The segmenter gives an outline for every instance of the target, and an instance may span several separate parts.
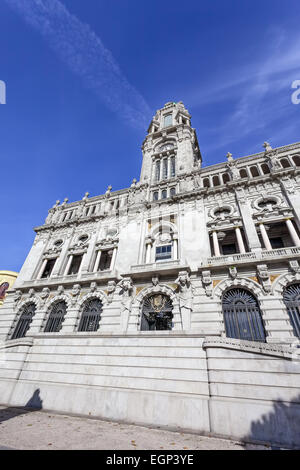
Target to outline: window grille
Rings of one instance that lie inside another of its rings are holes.
[[[300,337],[300,284],[292,284],[286,288],[283,295],[283,299],[285,304],[287,308],[288,313],[293,329],[295,336]]]
[[[265,333],[260,310],[258,303],[254,296],[248,291],[241,289],[230,289],[224,294],[222,303],[225,326],[226,334],[227,337],[253,341],[265,342]]]
[[[57,302],[53,305],[51,310],[49,316],[44,332],[59,332],[62,326],[63,321],[64,321],[67,308],[65,301],[61,301]]]
[[[91,299],[85,303],[83,309],[78,331],[82,332],[97,331],[99,327],[99,323],[101,318],[102,308],[102,302],[98,299]]]
[[[13,333],[11,339],[16,339],[20,338],[25,337],[27,332],[30,327],[30,325],[35,314],[36,308],[35,304],[31,303],[24,306],[23,310]]]

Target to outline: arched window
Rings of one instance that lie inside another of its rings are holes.
[[[219,177],[220,176],[217,175],[213,176],[213,186],[217,186],[221,184],[220,183]]]
[[[294,332],[295,336],[300,337],[300,285],[298,282],[297,284],[293,284],[287,287],[284,292],[283,297],[284,302],[286,306]]]
[[[222,176],[223,182],[223,184],[225,184],[230,181],[230,177],[228,173],[224,173]]]
[[[176,191],[175,187],[172,187],[170,190],[170,197],[172,197],[176,195]]]
[[[259,175],[259,174],[258,170],[256,166],[252,166],[250,169],[251,175],[254,177],[258,177]]]
[[[158,191],[155,191],[153,194],[153,201],[157,201],[159,197],[159,195]]]
[[[268,174],[270,173],[270,169],[268,165],[268,164],[265,163],[261,165],[261,169],[264,174]]]
[[[204,178],[203,181],[203,187],[205,187],[209,188],[210,186],[210,182],[209,178]]]
[[[52,306],[46,326],[44,332],[59,332],[62,326],[63,321],[64,321],[67,308],[66,302],[64,301],[59,301],[55,303]]]
[[[251,293],[243,289],[235,288],[229,290],[223,295],[222,304],[225,325],[226,335],[227,337],[253,341],[265,342],[265,333],[260,310],[257,300]]]
[[[280,162],[283,168],[287,168],[291,167],[291,165],[288,159],[284,158],[285,159],[281,159]]]
[[[167,190],[162,190],[161,194],[161,198],[164,199],[168,198],[167,197]]]
[[[27,332],[29,328],[36,310],[36,306],[33,302],[24,306],[17,324],[15,329],[12,335],[11,339],[15,339],[25,337]]]
[[[78,331],[83,332],[97,331],[99,327],[99,323],[101,318],[102,308],[102,301],[97,298],[89,300],[84,304],[81,318],[79,326]]]
[[[248,173],[247,173],[246,169],[241,169],[240,172],[240,177],[242,178],[246,178],[248,177]]]
[[[294,162],[296,166],[300,166],[300,156],[296,155],[298,156],[294,156],[293,159]]]
[[[141,330],[172,330],[172,317],[173,319],[172,311],[173,307],[171,299],[167,296],[162,294],[156,294],[148,297],[144,300],[142,309],[141,326]]]

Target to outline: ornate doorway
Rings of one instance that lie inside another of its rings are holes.
[[[172,320],[173,316],[172,314],[173,306],[172,302],[168,296],[161,294],[157,294],[149,296],[145,299],[142,307],[141,330],[145,331],[150,330],[171,330],[173,325],[172,324]]]
[[[287,309],[294,332],[295,336],[300,337],[300,284],[292,284],[285,289],[283,295],[283,299]]]
[[[265,342],[265,337],[266,337],[259,306],[255,297],[249,292],[243,289],[236,288],[227,291],[223,296],[222,304],[226,334],[227,337],[253,341]]]

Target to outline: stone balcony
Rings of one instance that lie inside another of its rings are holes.
[[[286,258],[300,258],[300,247],[286,247],[282,248],[270,250],[263,250],[259,252],[251,252],[243,254],[239,253],[230,255],[222,256],[216,256],[208,258],[206,263],[203,263],[203,266],[218,266],[223,265],[242,264],[246,264],[250,262],[258,262],[272,260],[276,260]]]

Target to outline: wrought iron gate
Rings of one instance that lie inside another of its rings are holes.
[[[295,336],[300,337],[300,284],[294,284],[287,287],[284,292],[283,297],[284,302],[287,308],[288,313],[294,332]]]
[[[266,337],[259,306],[257,301],[251,293],[242,289],[231,289],[224,294],[222,303],[226,334],[228,337],[252,341],[256,341],[265,342],[265,337]]]
[[[11,339],[16,339],[21,338],[25,336],[29,328],[36,310],[36,306],[33,302],[29,304],[25,305],[22,312],[12,336]]]
[[[79,326],[78,331],[84,332],[85,331],[97,331],[99,327],[100,318],[101,318],[102,307],[102,303],[99,299],[95,298],[85,302]]]
[[[173,307],[172,302],[169,297],[161,294],[155,294],[145,299],[143,305],[141,323],[141,330],[172,330],[172,317],[173,319],[172,311]]]

